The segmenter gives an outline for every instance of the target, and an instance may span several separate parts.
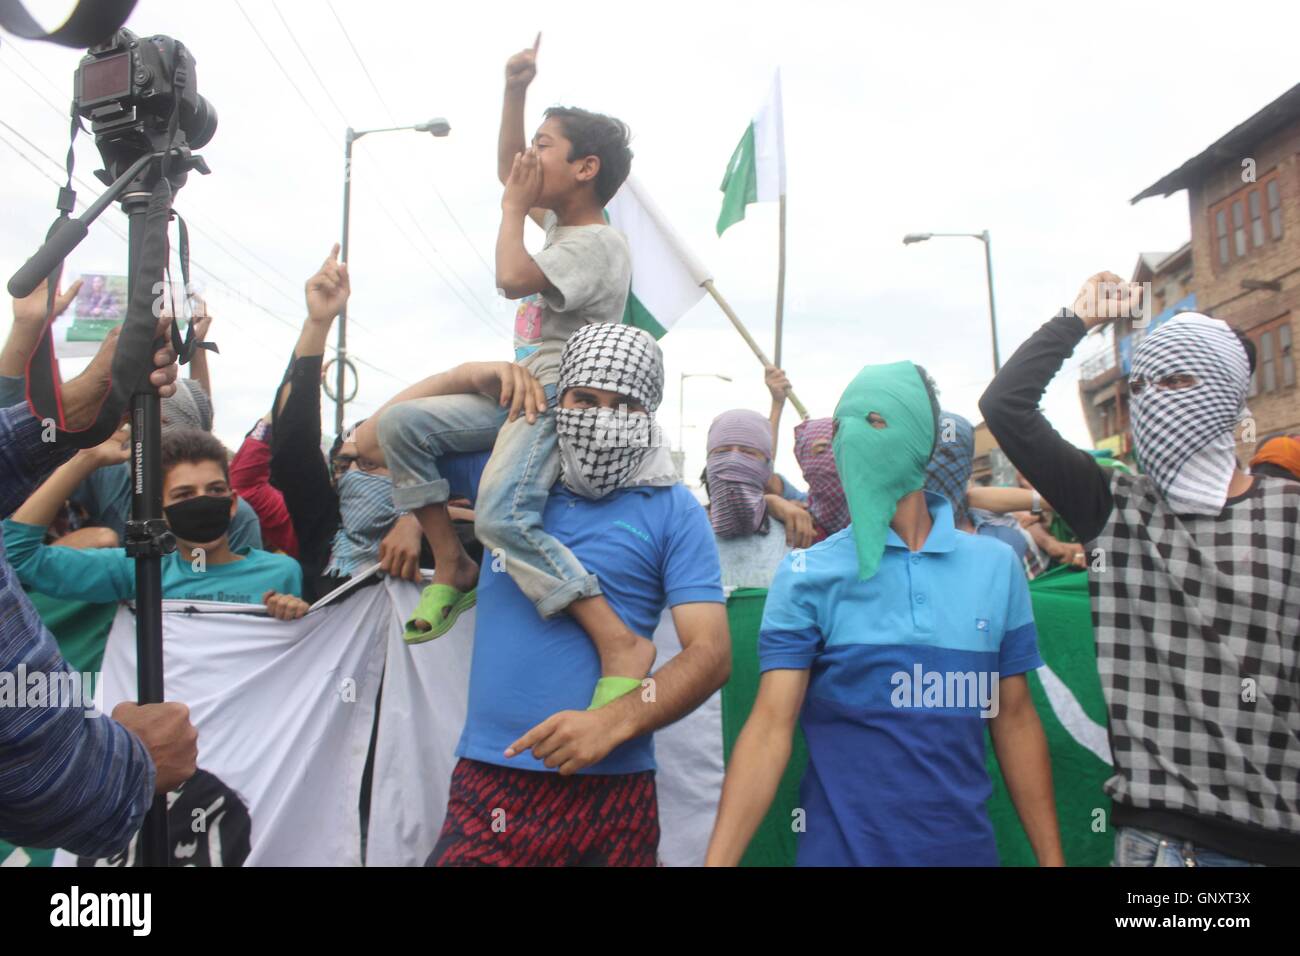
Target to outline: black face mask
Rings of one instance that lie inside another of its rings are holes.
[[[231,497],[206,495],[193,497],[164,508],[164,515],[173,533],[179,538],[189,542],[202,543],[214,541],[226,534],[231,522]]]

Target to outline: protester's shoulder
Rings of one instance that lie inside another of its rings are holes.
[[[678,482],[674,484],[651,489],[650,500],[670,514],[675,522],[697,521],[703,519],[707,524],[707,515],[703,507],[695,496],[685,484]]]
[[[604,246],[615,255],[630,259],[630,246],[626,237],[620,230],[613,226],[607,224],[602,226],[597,226],[594,231]]]
[[[249,548],[245,557],[245,561],[250,562],[249,566],[261,570],[282,570],[288,572],[297,572],[300,568],[298,561],[293,558],[281,553],[268,551],[258,548]]]
[[[1265,475],[1256,475],[1252,491],[1256,492],[1258,496],[1277,501],[1291,507],[1300,506],[1300,481]]]
[[[792,575],[803,581],[829,576],[840,576],[857,567],[857,552],[852,533],[852,524],[805,549],[793,549],[787,552],[776,571],[778,576]],[[769,534],[784,534],[779,525],[775,523],[769,530]]]
[[[986,561],[996,565],[1006,561],[1019,561],[1015,549],[1006,541],[995,535],[956,531],[955,536],[956,541],[955,550],[967,559],[980,562]]]

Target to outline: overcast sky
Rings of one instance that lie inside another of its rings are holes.
[[[1294,3],[1255,3],[1232,14],[1220,3],[937,3],[729,2],[420,4],[351,0],[321,0],[141,0],[128,26],[140,34],[166,33],[186,43],[196,58],[200,90],[221,117],[215,139],[202,151],[214,173],[190,178],[176,205],[192,226],[192,255],[214,313],[216,432],[233,448],[269,403],[303,320],[302,285],[340,234],[343,131],[448,118],[450,137],[388,132],[359,142],[354,160],[349,348],[365,364],[349,420],[365,416],[405,383],[466,360],[509,359],[513,305],[496,297],[489,267],[500,213],[495,154],[504,61],[542,30],[539,72],[529,94],[529,131],[545,106],[562,102],[612,113],[631,124],[636,174],[715,275],[716,284],[769,352],[775,323],[776,204],[752,207],[746,220],[718,239],[719,183],[738,139],[780,66],[784,86],[789,232],[784,367],[813,416],[830,415],[843,387],[864,364],[911,358],[932,371],[945,407],[978,421],[977,399],[992,373],[982,247],[971,238],[902,246],[909,231],[991,232],[1000,340],[1004,359],[1099,269],[1131,274],[1139,252],[1173,250],[1189,238],[1186,194],[1129,205],[1131,197],[1292,86],[1300,10]],[[707,297],[664,339],[668,386],[659,419],[677,441],[679,373],[717,372],[734,380],[692,379],[686,383],[687,474],[699,474],[708,422],[728,408],[769,409],[762,368]],[[4,121],[60,163],[66,150],[66,108],[77,52],[0,38],[0,93]],[[59,168],[1,126],[0,139],[29,155],[0,147],[1,276],[7,277],[37,247],[52,217]],[[1051,385],[1044,406],[1060,430],[1078,444],[1089,444],[1078,402],[1077,365],[1097,350],[1090,341]],[[69,259],[67,273],[125,272],[125,243],[101,224]],[[99,160],[90,137],[78,137],[77,172],[90,183]],[[26,0],[48,26],[62,20],[70,0]],[[796,479],[787,410],[777,467]]]

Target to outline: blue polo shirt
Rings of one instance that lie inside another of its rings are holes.
[[[543,516],[544,529],[569,548],[598,581],[613,610],[637,633],[651,638],[665,608],[688,603],[725,601],[713,532],[705,511],[685,486],[623,489],[598,500],[583,499],[558,482],[552,489]],[[529,752],[507,759],[502,752],[533,727],[559,711],[587,709],[600,674],[599,658],[589,637],[567,612],[544,620],[508,573],[491,571],[492,561],[484,560],[480,574],[466,723],[456,751],[458,756],[522,770],[552,771]],[[603,760],[579,772],[590,774],[623,774],[655,769],[652,735],[646,734],[615,749]]]
[[[812,671],[800,721],[810,754],[800,792],[806,827],[799,840],[798,866],[998,865],[997,849],[985,806],[992,789],[985,767],[985,716],[995,716],[997,681],[1041,666],[1026,579],[1012,549],[1000,541],[955,530],[950,502],[938,494],[925,493],[934,525],[921,551],[912,553],[891,529],[877,574],[860,582],[852,526],[784,560],[768,594],[759,640],[760,670],[795,669]]]

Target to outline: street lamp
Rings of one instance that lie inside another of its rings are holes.
[[[717,373],[681,373],[679,387],[679,451],[684,455],[684,383],[687,378],[698,377],[710,377],[719,379],[729,383],[733,381],[730,377]]]
[[[429,133],[436,137],[446,137],[450,131],[450,125],[445,118],[437,117],[413,125],[355,131],[349,127],[345,135],[345,165],[341,258],[344,263],[348,261],[349,239],[351,167],[352,163],[352,144],[363,136],[375,133],[412,130]],[[351,366],[346,353],[346,329],[347,309],[346,302],[339,314],[336,357],[333,361],[337,363],[336,391],[334,397],[336,405],[335,434],[342,434],[344,419],[344,406],[349,397],[344,394],[346,368]],[[358,381],[356,369],[352,367],[354,382]]]
[[[993,356],[994,373],[997,374],[1000,368],[1000,363],[996,323],[991,255],[991,243],[989,231],[985,230],[981,233],[909,233],[903,237],[904,246],[926,241],[934,237],[967,237],[979,239],[984,243],[986,258],[986,268]]]

